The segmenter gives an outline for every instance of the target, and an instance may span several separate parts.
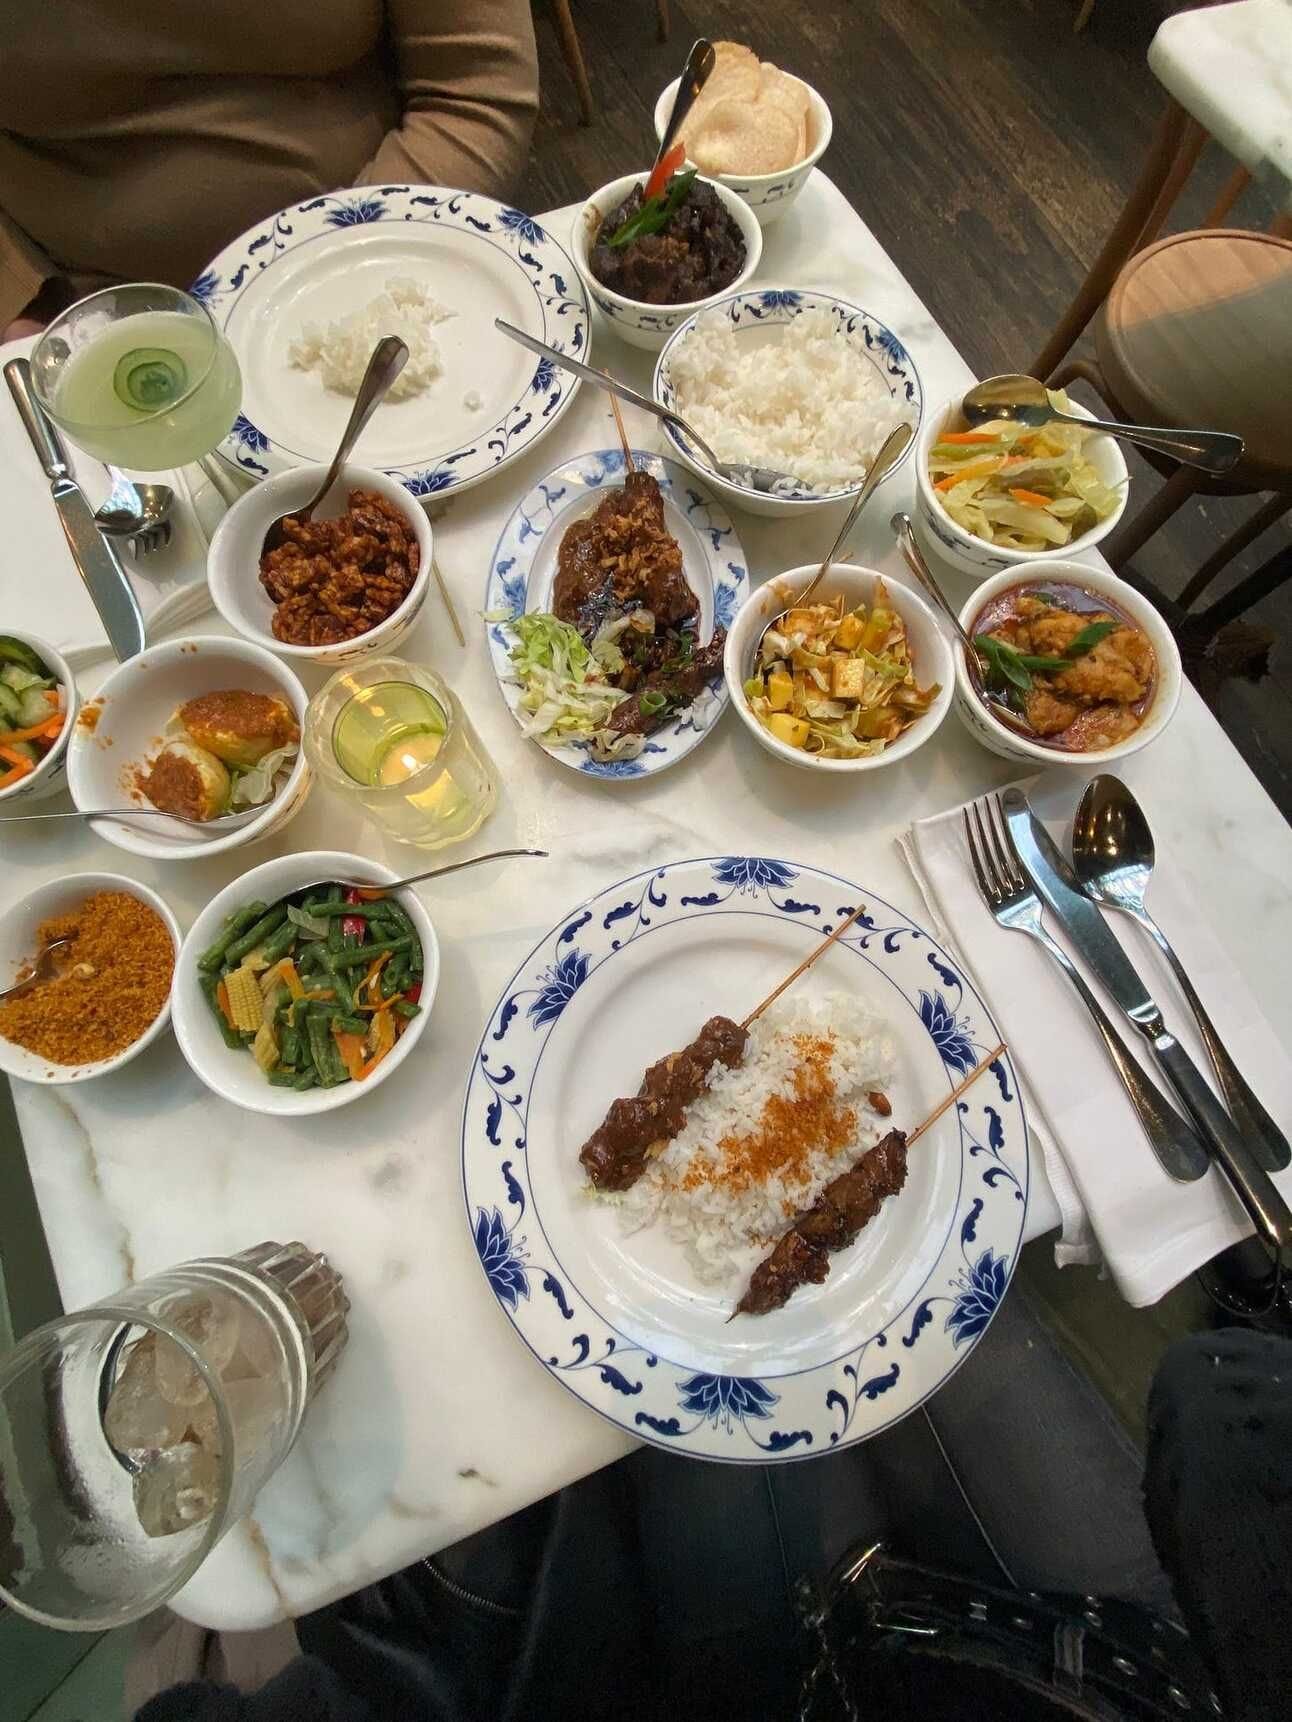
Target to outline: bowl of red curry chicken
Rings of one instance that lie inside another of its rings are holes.
[[[1043,766],[1101,766],[1146,747],[1169,723],[1181,694],[1182,674],[1178,647],[1165,621],[1150,602],[1110,572],[1078,561],[1044,560],[1007,569],[978,586],[959,614],[962,625],[974,643],[973,660],[963,648],[956,649],[956,710],[976,740],[1003,757]]]

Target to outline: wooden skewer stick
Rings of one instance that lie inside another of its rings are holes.
[[[743,1021],[740,1026],[745,1030],[809,968],[816,962],[833,943],[866,912],[865,903],[859,906],[814,949]]]
[[[999,1043],[934,1109],[917,1128],[906,1137],[908,1147],[927,1131],[1007,1049],[1005,1043]]]
[[[628,472],[633,473],[636,469],[617,396],[612,393],[609,397]]]
[[[466,639],[444,577],[436,559],[432,556],[431,565],[432,573],[437,583],[440,595],[452,625],[460,647],[466,648]]]

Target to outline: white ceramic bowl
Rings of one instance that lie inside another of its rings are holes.
[[[100,713],[92,730],[78,723],[69,751],[68,780],[74,802],[79,809],[149,806],[133,786],[133,774],[159,752],[166,723],[185,701],[205,693],[236,689],[279,696],[290,706],[303,730],[307,695],[295,673],[262,647],[223,636],[197,636],[158,644],[120,665],[103,683],[96,698]],[[302,745],[282,786],[259,814],[242,825],[207,835],[174,819],[149,816],[131,824],[116,820],[93,821],[96,832],[111,844],[130,853],[162,860],[210,858],[281,831],[302,807],[313,782]]]
[[[975,739],[1002,758],[1047,767],[1104,768],[1150,744],[1174,716],[1184,680],[1178,646],[1163,617],[1145,597],[1105,568],[1069,560],[1034,559],[1028,563],[999,572],[976,589],[960,611],[960,621],[967,631],[994,597],[1015,587],[1050,582],[1069,583],[1108,597],[1148,635],[1157,657],[1157,684],[1153,702],[1139,728],[1125,741],[1099,751],[1067,752],[1030,741],[993,716],[973,688],[961,649],[954,652],[956,712]]]
[[[646,176],[643,171],[622,176],[594,192],[574,219],[571,248],[576,267],[590,297],[617,335],[629,344],[657,352],[674,332],[697,311],[720,300],[746,283],[753,276],[762,255],[762,230],[747,203],[717,181],[710,182],[741,231],[746,250],[745,266],[733,281],[719,293],[698,300],[674,305],[657,305],[630,299],[602,285],[592,273],[588,262],[592,245],[604,220]]]
[[[678,405],[671,373],[672,361],[697,326],[725,328],[736,340],[753,348],[777,338],[776,331],[806,312],[824,310],[833,317],[839,338],[850,343],[864,358],[893,399],[903,407],[916,435],[890,471],[896,471],[911,454],[922,421],[924,400],[918,370],[899,337],[860,307],[826,293],[799,288],[766,286],[728,294],[683,323],[669,339],[657,361],[652,382],[654,400],[672,409]],[[794,493],[771,495],[717,476],[689,440],[676,426],[664,423],[667,449],[731,505],[756,514],[784,517],[832,507],[856,497],[864,479],[845,489],[822,495],[806,489]]]
[[[168,928],[177,962],[182,937],[175,916],[157,893],[130,878],[110,873],[89,872],[67,875],[38,887],[0,915],[0,988],[12,985],[21,965],[36,955],[36,929],[46,920],[69,913],[98,891],[119,891],[133,896],[153,909]],[[87,1081],[123,1066],[159,1036],[171,1016],[171,1003],[168,995],[154,1021],[135,1042],[110,1058],[75,1066],[59,1066],[0,1036],[0,1070],[29,1082],[57,1085]]]
[[[423,1033],[432,1008],[439,977],[439,946],[429,915],[412,889],[399,892],[398,900],[412,920],[422,944],[424,964],[420,1014],[412,1018],[393,1049],[368,1079],[300,1092],[271,1086],[248,1052],[227,1047],[199,983],[198,956],[213,943],[226,917],[254,899],[271,904],[317,881],[352,878],[383,886],[399,876],[381,863],[344,852],[306,851],[273,859],[244,874],[216,896],[197,917],[180,951],[172,992],[172,1008],[177,1042],[192,1069],[215,1094],[251,1112],[295,1118],[337,1109],[369,1095],[408,1058]]]
[[[832,118],[830,109],[818,92],[804,80],[796,79],[808,91],[810,102],[808,121],[808,152],[801,161],[775,173],[742,176],[725,174],[715,176],[714,183],[732,191],[744,199],[762,226],[780,218],[791,206],[832,139]],[[657,137],[662,140],[680,82],[676,79],[661,92],[655,107],[654,120]]]
[[[344,514],[353,488],[377,491],[405,516],[414,532],[420,551],[418,572],[407,598],[386,620],[356,638],[333,645],[304,646],[281,643],[272,633],[274,606],[259,579],[259,561],[265,532],[274,519],[305,504],[323,481],[328,467],[321,464],[298,467],[268,478],[238,500],[223,517],[212,538],[208,560],[208,577],[212,599],[221,616],[244,638],[291,660],[336,667],[355,663],[375,653],[390,653],[411,629],[426,599],[431,576],[432,532],[425,510],[403,485],[382,472],[348,463],[313,517],[321,521]]]
[[[929,452],[948,423],[959,415],[960,394],[943,402],[936,412],[929,412],[915,446],[916,494],[913,523],[916,536],[925,552],[979,581],[995,573],[1037,561],[1066,560],[1095,548],[1117,525],[1125,510],[1128,493],[1128,467],[1119,444],[1108,434],[1091,438],[1086,447],[1087,456],[1104,483],[1118,491],[1119,502],[1110,516],[1066,545],[1043,551],[1022,551],[992,545],[964,530],[951,519],[934,490],[929,474]],[[1094,415],[1075,401],[1070,405],[1074,415],[1091,419]]]
[[[0,808],[21,800],[34,802],[48,798],[64,787],[67,768],[66,754],[79,709],[79,699],[72,671],[60,653],[40,637],[9,628],[8,635],[33,650],[59,682],[64,702],[64,722],[53,747],[49,749],[32,772],[6,789],[0,789]]]
[[[748,597],[730,626],[724,652],[724,675],[733,711],[762,747],[778,759],[807,770],[830,774],[855,774],[884,768],[910,756],[934,735],[952,705],[954,681],[952,653],[934,613],[924,599],[898,579],[854,564],[835,564],[810,602],[827,602],[842,593],[849,610],[859,603],[870,605],[877,580],[882,578],[893,604],[906,626],[917,680],[924,686],[937,682],[940,690],[930,710],[908,727],[896,741],[877,755],[854,759],[826,759],[810,755],[779,740],[759,722],[745,698],[743,684],[755,642],[768,622],[788,605],[816,572],[817,563],[790,570],[765,583]]]

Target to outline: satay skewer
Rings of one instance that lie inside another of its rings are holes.
[[[916,1141],[974,1084],[1007,1049],[1006,1043],[1001,1042],[952,1089],[914,1131],[909,1133],[906,1138],[908,1147]]]
[[[609,397],[626,464],[627,473],[634,473],[636,469],[631,447],[627,436],[620,406],[617,398],[612,392]]]
[[[745,1031],[760,1016],[850,928],[865,912],[866,904],[859,906],[842,922],[769,994],[743,1020],[740,1025]]]

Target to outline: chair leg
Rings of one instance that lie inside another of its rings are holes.
[[[1072,381],[1081,380],[1089,384],[1104,402],[1108,401],[1107,392],[1101,371],[1093,361],[1081,358],[1068,360],[1046,379],[1046,386],[1056,390],[1066,388]]]
[[[1143,172],[1090,271],[1062,319],[1030,369],[1031,375],[1043,377],[1053,371],[1078,339],[1105,298],[1122,265],[1133,252],[1146,221],[1168,179],[1191,123],[1183,108],[1169,100]]]
[[[1251,175],[1248,169],[1239,164],[1233,171],[1204,220],[1203,226],[1208,228],[1221,226],[1238,198],[1250,183]]]
[[[570,6],[570,0],[553,0],[553,9],[562,52],[576,87],[581,124],[590,125],[593,119],[593,98],[579,39]]]
[[[1190,119],[1175,158],[1131,251],[1132,255],[1153,243],[1158,237],[1169,213],[1194,168],[1208,135],[1205,130],[1197,121]]]
[[[1181,592],[1178,601],[1182,609],[1188,609],[1211,583],[1219,572],[1237,555],[1280,519],[1292,506],[1292,493],[1283,492],[1276,494],[1218,548],[1216,552],[1203,563]]]
[[[1212,636],[1292,578],[1292,545],[1280,551],[1207,609],[1188,619],[1192,629],[1196,627],[1200,635]],[[1292,496],[1284,496],[1285,505],[1292,505]]]
[[[1181,465],[1132,520],[1123,522],[1102,546],[1104,556],[1117,572],[1195,492],[1199,481],[1199,474],[1192,468]]]
[[[669,0],[656,0],[657,26],[657,40],[662,43],[669,41],[671,25]]]

